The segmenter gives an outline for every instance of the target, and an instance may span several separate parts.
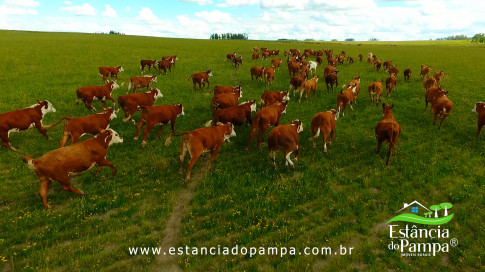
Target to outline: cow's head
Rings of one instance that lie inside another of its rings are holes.
[[[112,129],[106,129],[108,130],[104,130],[111,135],[107,138],[109,141],[109,146],[113,145],[111,144],[121,143],[123,142],[123,138],[115,131]]]
[[[177,108],[177,117],[180,116],[185,115],[183,106],[182,104],[179,104],[175,105]]]
[[[163,96],[163,95],[159,89],[151,89],[151,92],[154,96],[155,101],[156,99],[164,97]]]
[[[485,103],[483,102],[477,102],[475,106],[472,111],[473,112],[478,114],[483,111],[484,108],[485,110]]]
[[[360,82],[360,76],[356,76],[355,78],[354,76],[354,80],[356,80],[359,84]]]
[[[111,91],[115,90],[115,89],[119,88],[119,84],[118,86],[117,82],[113,81],[111,81],[107,84],[110,85]]]
[[[297,133],[299,133],[303,131],[303,126],[302,121],[301,121],[297,119],[298,120],[293,120],[289,123],[292,125],[297,127]]]
[[[282,101],[288,101],[290,100],[289,93],[288,91],[284,92],[286,91],[283,91],[279,93],[284,94],[283,99],[282,97]]]
[[[335,121],[336,120],[338,120],[337,111],[335,109],[331,109],[331,110],[326,111],[330,113],[334,116]]]
[[[120,72],[124,71],[123,67],[121,66],[118,67],[118,72]]]
[[[50,102],[46,100],[44,101],[37,100],[37,105],[34,106],[40,105],[41,107],[41,111],[42,115],[44,115],[51,112],[56,112],[56,110]]]
[[[213,75],[212,76],[212,72],[213,71],[209,70],[206,72],[208,77],[212,77]]]
[[[104,113],[109,114],[109,119],[111,120],[117,117],[117,116],[114,109],[112,108],[108,108],[104,110]]]
[[[155,75],[153,77],[152,75],[151,82],[157,82],[157,78]]]
[[[387,105],[384,103],[382,104],[383,110],[383,114],[384,116],[390,113],[392,113],[392,110],[394,106],[394,104],[390,105],[392,106]]]

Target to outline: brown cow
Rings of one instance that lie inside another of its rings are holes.
[[[420,77],[424,79],[424,77],[428,78],[429,76],[430,71],[430,67],[426,65],[421,65]]]
[[[348,104],[350,104],[351,109],[353,110],[353,105],[355,97],[356,84],[355,83],[344,90],[341,90],[337,98],[337,118],[339,118],[340,112],[341,107],[342,109],[342,116],[344,116],[345,111]]]
[[[233,93],[225,93],[214,95],[211,101],[212,110],[214,111],[218,109],[222,109],[237,106],[238,102],[238,101],[242,96],[241,91],[237,91]]]
[[[272,66],[276,68],[278,71],[279,69],[279,68],[282,62],[282,59],[272,59],[271,62]]]
[[[315,97],[317,85],[318,80],[318,76],[317,75],[312,78],[312,79],[304,81],[301,85],[299,89],[296,91],[295,92],[299,91],[300,93],[299,104],[301,101],[301,99],[303,95],[303,92],[305,92],[307,102],[308,100],[308,96],[311,91]]]
[[[232,63],[234,64],[235,68],[238,68],[241,64],[242,66],[242,56],[237,57],[233,58]]]
[[[231,123],[236,126],[239,126],[245,123],[246,119],[250,125],[252,122],[252,118],[251,114],[256,111],[256,100],[247,101],[236,106],[217,110],[213,112],[213,117],[211,121],[206,122],[205,126],[208,127],[219,122],[224,123]]]
[[[477,139],[480,135],[481,130],[485,125],[485,103],[483,102],[477,102],[475,106],[472,111],[473,112],[478,114],[478,120],[477,127],[478,125],[477,135]]]
[[[250,70],[252,80],[254,80],[254,77],[256,77],[257,81],[260,77],[261,79],[263,78],[264,66],[253,66]]]
[[[396,145],[399,137],[401,133],[401,127],[396,121],[393,115],[392,110],[394,104],[390,106],[383,104],[383,116],[381,120],[377,125],[375,129],[375,133],[378,144],[377,145],[376,154],[379,153],[383,142],[389,143],[389,148],[387,158],[386,165],[389,165],[391,156]]]
[[[434,104],[434,103],[438,97],[440,92],[442,90],[440,87],[436,86],[432,86],[426,89],[425,98],[425,109],[427,109],[428,105],[428,103]]]
[[[289,73],[290,76],[294,76],[298,74],[302,65],[300,62],[296,61],[291,61],[287,63],[287,66]]]
[[[326,78],[330,73],[334,73],[335,69],[335,66],[331,65],[329,65],[324,68],[324,73],[323,78]]]
[[[333,73],[329,73],[325,78],[325,80],[328,92],[329,90],[333,91],[334,89],[333,85],[335,84],[336,88],[338,85],[338,75],[339,71],[337,70],[336,69]]]
[[[364,56],[361,52],[358,56],[359,61],[362,62]]]
[[[158,61],[156,60],[141,60],[141,64],[140,68],[142,73],[144,73],[144,72],[145,67],[148,67],[150,73],[150,69],[153,68],[156,70],[157,70],[156,66],[158,63]]]
[[[431,87],[438,86],[436,79],[432,77],[430,77],[426,79],[423,83],[424,88],[427,89]]]
[[[172,55],[174,56],[164,56],[163,55],[162,60],[169,60],[172,64],[172,65],[175,69],[175,63],[177,59],[178,61],[178,59],[177,55]]]
[[[99,73],[102,77],[103,81],[107,83],[109,81],[107,80],[108,76],[110,76],[112,80],[113,78],[118,79],[118,73],[124,71],[123,67],[121,66],[117,66],[119,67],[99,67]]]
[[[350,56],[348,56],[347,59],[347,64],[353,64],[354,60],[354,58]]]
[[[205,83],[207,82],[209,88],[210,86],[209,77],[212,77],[212,72],[211,70],[207,70],[209,71],[201,72],[191,75],[188,79],[188,80],[192,79],[194,91],[196,90],[196,84],[198,84],[200,89],[202,90],[201,83],[204,88],[205,88]]]
[[[409,68],[408,68],[404,70],[404,80],[408,82],[410,81],[410,78],[412,74],[412,70]]]
[[[116,143],[122,143],[123,139],[112,129],[102,131],[94,138],[68,146],[64,147],[48,152],[38,159],[34,159],[30,156],[23,157],[23,161],[28,165],[29,169],[33,170],[37,176],[40,182],[40,187],[38,193],[42,200],[45,209],[51,208],[47,201],[47,194],[51,181],[55,180],[60,182],[64,191],[70,191],[76,194],[84,195],[84,193],[71,186],[70,179],[70,175],[85,172],[97,164],[98,168],[96,174],[100,172],[103,166],[107,166],[111,168],[113,176],[116,174],[116,169],[111,162],[106,160],[107,152],[108,147]]]
[[[101,100],[103,109],[106,104],[106,99],[112,100],[114,108],[115,102],[112,96],[112,91],[120,87],[115,81],[111,81],[105,85],[101,86],[88,86],[82,87],[76,90],[76,94],[79,100],[83,101],[86,107],[93,111],[97,110],[92,106],[93,100]]]
[[[281,115],[286,113],[286,109],[287,103],[277,103],[270,106],[264,108],[258,111],[253,119],[250,137],[247,145],[246,150],[249,150],[252,141],[255,134],[259,129],[258,140],[258,148],[261,149],[261,143],[262,137],[265,132],[269,126],[278,126],[281,116]]]
[[[165,75],[166,74],[168,69],[171,73],[171,68],[173,64],[174,64],[173,59],[162,59],[162,60],[158,62],[158,65],[159,75],[163,69]]]
[[[337,114],[336,110],[332,109],[327,111],[318,113],[312,118],[311,125],[311,129],[312,137],[308,139],[313,142],[313,148],[316,148],[316,144],[315,140],[319,137],[321,131],[323,134],[324,153],[327,153],[327,142],[330,146],[334,140],[336,127]],[[330,141],[327,141],[330,136]]]
[[[224,86],[216,85],[209,93],[215,92],[214,93],[214,95],[225,93],[235,93],[239,91],[242,97],[242,87],[241,85],[232,87],[233,86]]]
[[[290,121],[290,124],[278,126],[272,129],[268,136],[268,142],[269,154],[272,160],[273,167],[276,168],[276,154],[278,150],[282,150],[284,154],[286,161],[285,165],[287,166],[290,165],[291,169],[295,170],[294,164],[290,158],[292,152],[296,150],[295,162],[297,161],[300,155],[299,142],[299,133],[303,131],[303,126],[302,122],[298,120]]]
[[[234,53],[230,53],[226,55],[226,59],[227,61],[231,61],[231,63],[236,56],[236,52],[232,52]]]
[[[375,100],[376,105],[376,107],[379,103],[382,93],[383,89],[382,84],[382,80],[378,80],[373,82],[368,86],[369,96],[370,94],[371,105]]]
[[[445,75],[446,74],[442,71],[436,71],[433,76],[433,77],[436,81],[438,86],[440,86],[441,81],[444,79]]]
[[[46,100],[42,101],[37,100],[37,103],[29,107],[23,109],[11,111],[0,114],[0,137],[3,146],[12,151],[16,151],[16,149],[11,146],[9,142],[9,137],[10,133],[14,132],[18,132],[32,128],[36,127],[42,135],[48,139],[51,139],[46,135],[46,130],[43,125],[42,122],[44,115],[50,112],[56,112],[55,108],[54,108],[50,102]]]
[[[134,76],[130,78],[130,82],[127,89],[127,94],[133,85],[133,93],[136,93],[137,88],[146,88],[148,91],[151,87],[151,85],[153,82],[157,82],[157,77],[154,75],[152,76],[148,75],[147,75],[139,77],[140,76]]]
[[[261,56],[257,53],[253,53],[252,55],[252,59],[255,60],[259,59],[260,57]]]
[[[356,100],[359,94],[361,87],[360,80],[360,76],[358,76],[354,77],[354,80],[353,80],[348,83],[347,84],[345,88],[348,88],[355,85],[355,90],[353,91],[354,97],[354,102],[356,105]]]
[[[179,173],[181,176],[183,173],[183,163],[188,150],[190,156],[190,160],[188,164],[185,182],[189,182],[192,169],[201,154],[207,151],[211,151],[211,158],[208,167],[208,171],[210,171],[211,167],[217,156],[224,141],[236,136],[236,132],[234,130],[234,126],[230,123],[225,124],[219,123],[215,126],[206,128],[202,128],[192,131],[183,133],[181,148],[181,152],[179,156],[179,162],[180,166]]]
[[[60,142],[60,147],[64,147],[70,137],[71,139],[71,144],[76,144],[80,137],[86,134],[94,135],[98,134],[100,130],[104,130],[108,129],[111,120],[117,117],[115,113],[113,108],[107,108],[104,112],[84,117],[76,118],[71,118],[65,117],[61,119],[56,123],[45,128],[50,128],[56,126],[64,120],[66,120],[63,130],[63,137]]]
[[[275,68],[273,67],[268,67],[263,70],[263,74],[265,81],[266,84],[271,86],[274,80],[274,76]]]
[[[431,109],[434,115],[434,119],[433,126],[436,122],[437,118],[440,118],[440,124],[438,129],[440,129],[444,121],[450,113],[453,107],[453,104],[451,100],[447,98],[446,94],[449,92],[442,90],[438,93],[438,96],[434,103],[432,103],[432,105]]]
[[[291,91],[293,87],[295,90],[294,94],[296,94],[296,92],[297,90],[306,79],[306,76],[302,75],[297,75],[292,77],[290,82],[289,91]]]
[[[123,123],[129,120],[134,124],[136,123],[132,117],[132,114],[137,111],[143,106],[152,106],[155,100],[164,96],[159,89],[151,89],[151,91],[143,93],[138,93],[119,96],[118,99],[119,108],[123,110],[125,114],[125,119],[123,119]]]
[[[265,60],[270,57],[270,52],[269,51],[265,51],[261,53],[263,60]]]
[[[397,78],[398,73],[399,75],[399,70],[397,66],[395,65],[393,65],[389,67],[389,75],[390,75],[394,74]]]
[[[382,61],[380,60],[376,60],[378,61],[374,61],[374,69],[375,71],[379,71],[382,65]]]
[[[389,97],[391,96],[391,92],[394,90],[397,83],[397,78],[396,80],[395,74],[391,74],[388,78],[387,77],[385,82],[386,84],[387,96]]]
[[[167,124],[171,124],[172,134],[175,134],[175,124],[177,117],[184,115],[184,109],[182,104],[175,104],[173,105],[151,106],[144,106],[140,107],[142,110],[140,122],[139,122],[134,140],[138,140],[140,130],[146,123],[146,127],[143,133],[143,137],[142,146],[145,146],[147,138],[147,136],[153,128],[157,125],[159,125],[159,129],[156,138],[159,139],[162,131],[163,125]],[[168,136],[165,145],[167,145],[170,143],[171,136]]]
[[[385,71],[388,71],[391,66],[392,60],[388,60],[383,63],[383,67]]]
[[[286,91],[266,91],[262,94],[261,99],[261,108],[264,108],[268,106],[272,105],[276,103],[283,103],[290,100],[289,95],[289,91],[285,92]]]

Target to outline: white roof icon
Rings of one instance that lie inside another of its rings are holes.
[[[415,204],[417,204],[425,209],[429,211],[432,211],[430,210],[423,205],[417,201],[416,200],[410,203],[411,204],[405,203],[404,202],[404,207],[397,212],[399,212],[406,208]]]

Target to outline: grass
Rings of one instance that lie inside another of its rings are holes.
[[[313,114],[335,107],[337,93],[327,93],[322,79],[318,82],[317,96],[298,104],[292,96],[281,125],[297,118],[303,121],[305,128],[300,137],[301,155],[294,172],[285,167],[282,153],[278,154],[276,170],[272,170],[266,146],[259,152],[254,141],[249,152],[244,150],[249,134],[249,127],[236,127],[237,137],[223,146],[211,172],[199,182],[181,225],[178,246],[294,246],[298,248],[330,246],[335,249],[341,245],[354,248],[352,256],[220,256],[179,256],[178,261],[181,268],[188,271],[215,270],[279,271],[330,270],[478,271],[482,269],[484,229],[484,139],[476,139],[476,116],[470,112],[476,102],[485,100],[481,82],[485,60],[484,47],[475,44],[440,41],[375,43],[232,41],[194,40],[108,35],[0,31],[0,80],[1,84],[0,113],[35,104],[35,99],[48,99],[58,111],[46,116],[43,124],[50,124],[65,116],[77,117],[91,114],[84,106],[75,104],[75,90],[82,86],[103,84],[96,68],[100,66],[124,66],[118,82],[126,84],[114,92],[115,97],[124,94],[130,76],[139,75],[139,60],[159,58],[165,55],[178,55],[176,66],[169,75],[160,75],[155,85],[165,96],[155,104],[183,103],[186,115],[177,120],[176,131],[187,131],[202,127],[211,117],[208,90],[194,92],[187,78],[194,73],[212,69],[211,85],[243,85],[243,99],[259,99],[263,90],[287,90],[290,78],[285,67],[277,71],[273,87],[251,80],[249,70],[251,66],[271,63],[251,60],[252,47],[259,46],[283,50],[299,48],[346,50],[351,57],[372,52],[384,61],[389,59],[400,68],[397,88],[390,98],[384,97],[382,102],[395,104],[394,115],[402,127],[402,134],[389,166],[385,166],[386,144],[379,155],[374,154],[376,146],[374,129],[382,114],[381,107],[370,105],[366,89],[370,82],[388,77],[384,71],[376,72],[365,63],[338,66],[340,84],[360,74],[362,89],[354,109],[338,120],[335,141],[325,155],[320,137],[315,150],[311,148],[309,125]],[[96,177],[90,171],[72,179],[73,185],[88,194],[85,198],[65,192],[54,182],[47,198],[54,209],[45,212],[37,193],[39,180],[22,162],[22,156],[32,155],[36,158],[57,147],[62,135],[61,125],[47,132],[55,140],[49,141],[33,130],[11,135],[11,144],[21,151],[14,153],[0,148],[0,270],[54,271],[77,270],[152,270],[157,268],[154,256],[129,256],[129,246],[158,246],[164,238],[163,231],[178,195],[185,187],[178,173],[179,137],[168,147],[151,132],[146,147],[134,141],[135,127],[116,118],[110,126],[124,137],[124,143],[110,147],[107,159],[113,162],[119,172],[114,178],[106,168]],[[446,226],[459,241],[459,246],[438,257],[404,258],[387,249],[389,234],[385,223],[406,203],[415,200],[428,204],[450,202],[455,216]],[[440,131],[432,123],[432,116],[424,110],[424,91],[419,74],[420,64],[426,64],[447,74],[442,85],[455,105]],[[243,65],[236,71],[225,59],[226,54],[234,51],[243,55]],[[403,82],[402,71],[409,66],[414,71],[410,83]],[[195,167],[195,172],[205,166],[201,160]],[[318,67],[317,72],[321,77],[324,67]],[[166,126],[162,137],[170,130]]]

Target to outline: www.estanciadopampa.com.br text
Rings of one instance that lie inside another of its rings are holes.
[[[200,256],[215,256],[219,255],[226,256],[232,255],[233,256],[240,255],[252,257],[260,255],[261,256],[278,256],[282,257],[287,256],[295,256],[300,255],[304,256],[315,255],[352,255],[354,247],[347,247],[340,245],[340,247],[336,249],[332,249],[331,247],[307,247],[300,249],[293,247],[248,247],[235,245],[231,247],[223,246],[201,247],[185,246],[181,247],[170,247],[166,252],[160,247],[128,247],[129,255],[158,255],[181,256],[185,255]]]

